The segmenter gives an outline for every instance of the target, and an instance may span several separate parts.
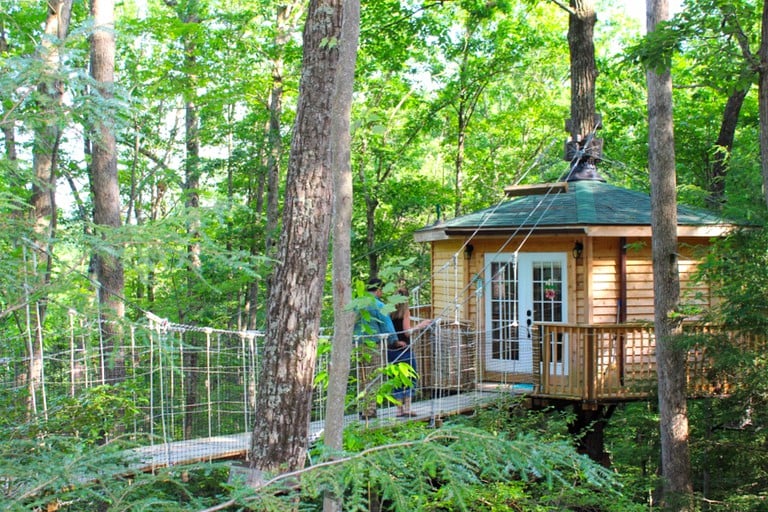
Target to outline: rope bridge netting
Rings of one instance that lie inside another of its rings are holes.
[[[47,303],[49,314],[54,307],[60,308],[59,316],[69,317],[69,330],[51,333],[34,326],[28,311],[26,326],[0,327],[0,404],[8,413],[0,417],[0,425],[21,427],[49,420],[78,435],[100,421],[96,435],[107,441],[114,437],[129,438],[149,446],[239,435],[237,443],[243,444],[255,418],[254,402],[259,376],[260,356],[265,340],[262,332],[227,330],[171,323],[148,312],[142,320],[121,324],[119,342],[109,343],[102,339],[98,317],[68,310],[52,301]],[[511,300],[490,329],[485,325],[482,284],[495,278],[483,264],[470,284],[464,274],[464,253],[474,237],[473,233],[430,274],[429,285],[440,284],[430,291],[417,286],[411,298],[412,315],[416,321],[425,316],[434,320],[430,327],[412,335],[418,378],[414,410],[424,418],[436,418],[449,409],[454,412],[473,407],[473,397],[489,388],[480,381],[488,340],[513,346],[520,335]],[[373,388],[359,389],[357,377],[364,365],[384,366],[386,359],[384,344],[380,342],[378,358],[354,358],[350,375],[348,416],[345,422],[357,421],[359,397],[373,392]],[[326,395],[322,387],[314,389],[312,435],[322,434]],[[518,252],[533,231],[533,227],[511,233],[498,252]],[[395,420],[394,405],[386,400],[378,406],[377,421]],[[520,382],[509,383],[504,373],[494,381],[493,391],[510,388]],[[326,371],[329,352],[321,350],[316,371]],[[367,386],[380,385],[385,378],[381,372]],[[538,164],[538,160],[519,177],[518,183]],[[115,373],[120,376],[120,383],[108,382]],[[330,343],[327,328],[320,342]],[[430,304],[421,304],[422,295],[429,295]],[[541,214],[538,207],[531,212],[532,218]],[[510,247],[515,237],[523,238]],[[531,355],[517,354],[522,360]]]
[[[165,447],[165,463],[220,457],[206,448],[189,443],[183,455],[171,455],[168,444],[203,439],[236,443],[242,452],[249,448],[249,435],[256,413],[254,407],[264,335],[259,331],[236,331],[177,324],[147,313],[143,321],[122,324],[121,345],[109,347],[101,338],[98,321],[70,310],[68,332],[47,333],[43,343],[27,333],[10,340],[7,332],[1,334],[5,340],[0,346],[0,402],[9,413],[0,419],[6,426],[39,424],[44,420],[74,434],[85,435],[95,422],[101,426],[97,433],[104,442],[117,438],[152,447]],[[480,388],[478,366],[479,347],[482,337],[467,323],[446,315],[434,319],[430,326],[411,336],[419,376],[413,410],[423,419],[434,418],[472,406]],[[358,422],[359,397],[375,392],[376,385],[387,379],[381,369],[386,363],[386,343],[380,343],[378,356],[371,359],[353,357],[348,394],[350,398],[345,423]],[[322,434],[326,404],[325,389],[319,386],[314,391],[311,436]],[[395,403],[385,400],[377,405],[377,422],[397,421]],[[360,390],[356,377],[364,364],[379,375]],[[414,320],[430,306],[418,303],[418,289],[411,300]],[[329,351],[321,351],[317,366],[317,372],[327,371]],[[109,383],[108,376],[113,375],[115,366],[120,366],[125,377],[118,383]],[[320,343],[330,343],[332,339],[324,333]]]

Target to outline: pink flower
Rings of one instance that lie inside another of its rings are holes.
[[[546,288],[544,292],[544,295],[546,299],[550,300],[554,300],[556,296],[556,290],[552,288]]]

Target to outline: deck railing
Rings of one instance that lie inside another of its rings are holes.
[[[627,400],[646,398],[654,394],[657,386],[656,343],[653,326],[649,324],[583,325],[575,324],[553,324],[543,323],[536,326],[536,341],[534,345],[534,394],[541,396],[588,401]],[[712,362],[705,347],[692,342],[688,350],[686,370],[689,396],[706,396],[727,391],[728,383],[717,379],[712,373]],[[692,334],[713,329],[692,325],[683,327],[683,333]],[[753,339],[735,339],[734,335],[728,335],[734,343],[758,343]]]
[[[592,401],[602,399],[628,399],[646,397],[655,386],[656,378],[655,345],[652,327],[641,325],[585,325],[563,324],[538,324],[538,347],[534,347],[534,368],[539,370],[538,382],[534,382],[537,395]]]

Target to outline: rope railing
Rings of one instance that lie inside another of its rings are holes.
[[[80,321],[72,315],[68,332],[42,352],[43,376],[37,391],[47,397],[45,410],[40,402],[36,416],[30,408],[16,407],[14,422],[34,421],[45,416],[55,419],[63,402],[75,399],[82,404],[82,418],[99,412],[86,410],[98,397],[115,399],[115,408],[105,412],[105,436],[116,435],[162,449],[162,459],[169,464],[176,460],[168,445],[177,442],[245,435],[251,431],[254,418],[259,412],[254,410],[264,332],[236,331],[175,324],[150,313],[146,322],[126,325],[121,348],[124,380],[117,382],[105,382],[101,365],[115,364],[111,355],[98,340],[98,322]],[[412,334],[412,345],[418,374],[413,409],[422,419],[436,418],[456,405],[447,405],[449,396],[455,403],[474,391],[479,377],[476,358],[478,337],[467,325],[436,319],[427,327]],[[27,400],[30,388],[23,377],[29,372],[30,359],[0,347],[0,400],[17,403]],[[356,389],[362,358],[354,358],[350,377],[351,399],[346,412],[345,423],[357,422],[360,397],[375,396],[387,379],[382,369],[386,363],[386,344],[379,343],[378,375],[367,389]],[[314,393],[311,417],[316,432],[322,432],[326,404],[324,387],[317,386]],[[377,405],[377,422],[398,421],[395,402],[384,397]],[[329,356],[321,354],[317,363],[317,372],[326,371]],[[324,332],[320,342],[330,342],[331,336]],[[188,448],[190,455],[195,448],[191,443]]]

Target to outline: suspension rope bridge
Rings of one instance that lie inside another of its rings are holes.
[[[78,322],[75,313],[71,312],[70,332],[60,340],[59,350],[46,350],[42,357],[44,378],[35,385],[18,380],[28,369],[29,358],[0,358],[0,393],[8,397],[33,397],[46,396],[48,400],[37,400],[37,417],[54,418],[61,412],[56,404],[66,398],[75,398],[84,393],[123,393],[121,400],[114,402],[115,409],[103,413],[122,425],[119,434],[141,446],[131,451],[136,459],[132,464],[133,468],[148,469],[197,461],[244,457],[250,448],[250,438],[254,417],[258,412],[254,408],[263,336],[261,332],[224,330],[171,323],[150,313],[146,323],[129,323],[124,346],[118,349],[124,356],[126,380],[108,392],[102,365],[115,355],[104,351],[103,345],[91,342],[96,335],[97,323]],[[414,336],[412,347],[419,373],[418,394],[412,405],[413,420],[439,423],[446,416],[468,412],[490,401],[501,393],[524,392],[526,388],[503,383],[485,384],[480,381],[477,365],[479,335],[466,324],[438,320]],[[323,435],[326,391],[318,385],[314,392],[311,416],[310,441]],[[396,417],[396,405],[385,402],[377,408],[376,419],[367,421],[366,426],[381,426],[404,420]],[[359,422],[356,405],[352,403],[344,420],[345,426]],[[317,372],[327,370],[328,358],[323,356],[318,359]],[[354,376],[365,362],[355,357],[352,372]],[[381,343],[378,361],[386,361],[386,343]],[[94,400],[84,400],[81,413],[89,417],[87,409]],[[323,336],[320,343],[330,343],[330,338]],[[76,429],[78,420],[71,418]]]
[[[48,418],[58,412],[49,406],[64,397],[74,398],[84,391],[97,392],[105,381],[105,367],[119,363],[125,365],[124,407],[114,412],[113,421],[122,422],[122,433],[144,446],[135,450],[141,467],[168,466],[190,461],[243,456],[249,448],[250,431],[256,414],[254,407],[264,335],[262,331],[239,331],[175,324],[144,310],[146,321],[125,322],[124,345],[106,350],[100,336],[99,323],[69,309],[70,332],[49,335],[44,344],[30,335],[34,328],[26,329],[25,343],[4,343],[0,350],[0,392],[8,400],[24,400],[28,417]],[[433,322],[430,327],[413,336],[413,348],[417,363],[419,394],[412,407],[417,420],[439,421],[443,416],[469,411],[503,393],[526,393],[532,388],[501,379],[492,384],[482,382],[479,367],[481,348],[487,332],[476,314],[475,325],[466,324],[464,313],[469,301],[479,299],[460,278],[460,256],[483,226],[479,226],[441,267],[432,270],[429,281],[453,282],[453,286],[441,286],[440,310],[432,310]],[[312,408],[311,437],[322,436],[325,410],[325,392],[319,385],[315,390]],[[537,226],[517,226],[497,251],[502,253],[519,236],[515,254],[519,252]],[[396,421],[395,406],[379,406],[375,422],[379,424]],[[416,319],[425,306],[420,303],[421,285],[413,291],[411,306]],[[324,371],[328,363],[327,356],[318,358],[317,372]],[[345,424],[357,422],[357,413],[354,409],[345,418]],[[538,210],[546,197],[529,214],[530,219],[544,214]],[[538,158],[515,183],[519,183],[538,163]],[[385,346],[382,342],[379,361],[386,361]],[[352,372],[358,374],[360,361],[354,360]],[[493,208],[500,208],[510,198],[504,197]],[[321,343],[330,341],[330,337],[321,335]],[[30,370],[36,364],[40,365],[39,372]],[[49,309],[58,305],[54,302],[49,302]],[[365,390],[355,389],[357,397]],[[18,351],[27,344],[26,353]]]

